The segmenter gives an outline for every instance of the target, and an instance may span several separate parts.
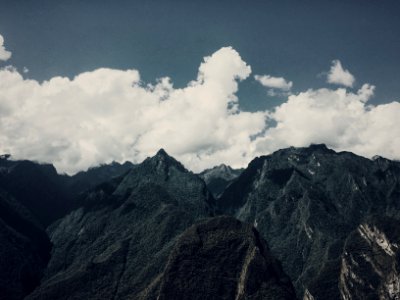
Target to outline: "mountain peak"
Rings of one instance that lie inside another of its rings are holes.
[[[152,165],[156,166],[157,169],[165,169],[165,170],[172,166],[176,168],[181,171],[187,172],[187,171],[183,165],[173,157],[169,155],[168,154],[162,147],[156,154],[152,157],[147,158],[146,161],[150,162]]]
[[[162,148],[161,149],[160,148],[156,154],[156,156],[169,157],[169,156],[166,151]]]
[[[325,145],[327,144],[322,143],[320,144],[310,144],[309,148],[315,150],[331,150]]]

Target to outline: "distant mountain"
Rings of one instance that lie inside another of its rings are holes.
[[[7,159],[9,157],[4,157],[0,159],[0,188],[12,196],[15,200],[28,209],[37,220],[45,227],[46,227],[57,219],[65,215],[69,208],[71,201],[71,194],[64,184],[63,180],[57,173],[53,165],[47,164],[40,164],[26,160],[16,161]]]
[[[134,165],[130,162],[126,162],[121,164],[117,162],[113,162],[110,164],[105,164],[98,166],[90,168],[86,171],[81,171],[71,176],[64,175],[63,177],[65,184],[69,190],[73,191],[74,195],[78,195],[100,184],[122,175],[128,172]]]
[[[10,155],[0,155],[0,187],[12,195],[15,199],[29,210],[44,227],[46,227],[59,218],[63,217],[72,209],[80,206],[80,195],[86,191],[100,184],[122,175],[129,171],[134,165],[128,161],[122,164],[116,162],[91,168],[86,171],[82,171],[72,176],[58,174],[53,165],[49,164],[41,164],[26,160],[10,160]]]
[[[236,179],[243,171],[243,169],[233,169],[229,166],[224,165],[226,164],[222,164],[214,167],[203,171],[198,175],[206,182],[208,188],[211,192],[216,199],[221,195],[228,185]]]
[[[124,176],[102,184],[88,192],[82,207],[74,211],[51,226],[48,231],[53,245],[52,255],[42,283],[28,299],[140,299],[149,287],[156,288],[159,283],[158,278],[163,271],[169,254],[179,234],[198,220],[213,216],[215,204],[203,181],[197,176],[186,170],[183,166],[161,149],[156,155],[135,166]]]
[[[255,226],[267,241],[273,254],[282,261],[283,268],[293,280],[299,296],[305,295],[306,299],[362,299],[356,297],[360,292],[349,283],[339,286],[340,278],[344,276],[342,268],[343,260],[347,258],[343,249],[350,246],[353,240],[349,236],[361,226],[374,228],[368,219],[373,214],[390,217],[395,223],[400,217],[400,163],[378,157],[372,161],[345,151],[337,153],[323,145],[313,145],[306,148],[291,148],[280,150],[270,155],[255,158],[248,167],[225,191],[218,201],[219,209]],[[369,280],[364,280],[364,288],[368,291]],[[344,295],[346,288],[351,297]],[[394,227],[400,229],[398,222]],[[381,272],[393,272],[388,269]]]
[[[210,300],[217,299],[266,299],[283,300],[296,299],[295,292],[290,280],[283,272],[279,262],[272,256],[265,241],[259,235],[257,231],[250,224],[244,224],[233,218],[224,216],[210,219],[200,224],[194,225],[188,229],[181,235],[169,257],[167,265],[159,280],[161,282],[158,290],[154,291],[150,288],[144,299],[175,300],[184,299],[199,300],[206,299]]]

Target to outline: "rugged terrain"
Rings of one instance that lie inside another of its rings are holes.
[[[51,226],[48,230],[53,246],[52,255],[41,286],[27,299],[139,299],[145,295],[148,287],[156,288],[159,283],[158,278],[164,268],[170,251],[178,235],[198,220],[213,216],[214,212],[214,200],[201,179],[188,171],[178,162],[160,150],[157,155],[132,168],[128,174],[99,186],[87,193],[82,206]]]
[[[313,145],[306,148],[291,148],[280,150],[270,155],[254,159],[247,168],[226,190],[218,201],[220,210],[230,214],[243,221],[253,224],[268,242],[273,253],[282,261],[283,267],[293,281],[300,298],[305,294],[308,299],[337,299],[344,298],[343,289],[339,287],[341,271],[343,247],[348,236],[362,224],[369,224],[368,217],[373,214],[393,218],[394,226],[400,228],[398,221],[400,214],[400,163],[377,157],[371,160],[346,152],[337,153],[323,145]],[[350,293],[359,293],[350,288]]]
[[[205,171],[198,175],[192,173],[162,150],[139,165],[114,163],[90,169],[72,176],[58,174],[53,166],[26,161],[14,161],[0,155],[0,299],[65,299],[200,299],[205,296],[214,299],[294,299],[292,283],[299,299],[398,299],[400,295],[399,265],[400,257],[400,163],[379,157],[369,159],[346,152],[336,152],[323,145],[312,145],[305,148],[288,148],[254,159],[245,170],[234,170],[224,165]],[[226,214],[232,217],[214,217],[219,214]]]

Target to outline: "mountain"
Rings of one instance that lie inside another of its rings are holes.
[[[220,166],[201,173],[203,179],[189,171],[162,149],[154,156],[137,165],[115,163],[94,168],[73,176],[59,175],[53,166],[27,161],[11,161],[8,156],[0,156],[0,299],[51,299],[194,299],[219,297],[225,299],[294,299],[292,282],[298,297],[306,300],[329,299],[396,299],[400,297],[399,265],[400,257],[400,163],[380,157],[369,159],[347,152],[336,152],[323,145],[311,145],[311,147],[282,149],[270,155],[255,158],[240,175],[228,167]],[[216,179],[223,179],[216,187],[226,186],[217,202],[210,191]],[[231,216],[215,217],[220,212]]]
[[[160,150],[154,157],[146,159],[143,163],[134,166],[127,174],[102,184],[87,192],[81,207],[53,224],[48,230],[53,246],[52,255],[41,285],[27,299],[140,299],[150,287],[155,288],[160,284],[159,278],[167,262],[168,256],[179,234],[195,222],[214,215],[215,203],[205,184],[199,177],[188,171],[178,162],[167,154],[164,150]]]
[[[49,164],[41,164],[27,160],[10,160],[10,155],[0,155],[0,187],[15,198],[21,204],[27,208],[44,227],[46,227],[58,219],[66,215],[70,210],[79,206],[80,195],[86,191],[102,183],[110,180],[127,172],[132,168],[133,164],[129,162],[122,164],[116,162],[91,168],[86,171],[82,171],[72,176],[58,174],[53,165]]]
[[[0,188],[0,300],[14,300],[21,299],[32,291],[39,283],[50,256],[51,245],[45,231],[42,226],[26,207],[22,205],[9,194]]]
[[[18,161],[10,160],[5,156],[0,157],[0,187],[15,199],[19,203],[29,210],[32,215],[45,227],[66,214],[70,207],[71,201],[71,191],[66,188],[62,179],[57,173],[53,165],[47,164],[41,164],[26,160],[22,160]]]
[[[311,147],[282,149],[270,155],[255,158],[248,167],[225,191],[218,201],[219,209],[245,222],[252,223],[267,241],[273,254],[282,261],[283,269],[292,278],[298,294],[308,299],[336,299],[345,298],[344,287],[338,288],[342,273],[341,269],[345,244],[350,245],[350,235],[364,224],[369,224],[369,217],[375,214],[399,220],[400,214],[400,163],[379,157],[371,160],[346,152],[337,153],[323,145],[311,145]],[[353,296],[359,294],[347,286]],[[363,285],[369,285],[368,279]]]
[[[222,164],[214,167],[203,171],[199,175],[206,183],[208,188],[211,192],[213,194],[214,198],[218,198],[223,192],[229,184],[239,176],[243,171],[243,169],[233,169],[229,166],[224,165],[226,164]]]
[[[172,300],[189,299],[193,300],[207,299],[211,300],[216,299],[270,299],[279,300],[296,298],[294,289],[289,279],[283,272],[279,262],[272,256],[265,241],[260,237],[258,232],[251,225],[242,223],[231,217],[224,216],[210,219],[202,223],[194,225],[185,231],[180,237],[170,255],[165,269],[160,278],[160,288],[154,293],[151,289],[145,299]]]
[[[69,190],[73,191],[74,195],[77,196],[82,193],[88,190],[93,188],[98,185],[117,177],[121,176],[130,170],[134,165],[130,162],[126,162],[122,164],[117,162],[113,162],[110,164],[105,164],[98,166],[90,168],[86,171],[81,171],[72,176],[64,175],[63,177],[64,183]]]

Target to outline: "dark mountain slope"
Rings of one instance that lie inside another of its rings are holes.
[[[178,162],[160,150],[155,157],[147,159],[141,164],[133,167],[129,173],[121,178],[103,184],[87,193],[83,207],[72,212],[49,228],[50,239],[54,245],[50,262],[41,286],[31,295],[28,299],[138,299],[149,285],[157,286],[159,276],[163,270],[172,247],[178,235],[196,221],[214,215],[214,200],[201,179],[189,172]]]
[[[295,299],[295,292],[290,280],[283,272],[279,263],[271,255],[266,243],[251,225],[246,225],[231,217],[218,217],[207,220],[203,223],[193,226],[183,233],[176,244],[169,258],[168,263],[161,277],[161,286],[156,296],[144,297],[144,299],[155,299],[162,300],[173,299],[177,300],[216,299],[269,299],[273,300],[286,299]]]
[[[237,178],[243,171],[243,169],[233,169],[229,166],[223,164],[214,167],[203,171],[198,175],[206,182],[208,188],[212,193],[215,198],[218,198],[223,193],[227,186]]]
[[[21,299],[32,291],[39,283],[45,267],[50,256],[51,244],[43,228],[27,209],[6,192],[0,189],[0,299],[8,300]]]
[[[19,202],[23,205],[46,227],[57,219],[66,215],[71,209],[79,207],[82,193],[114,178],[121,176],[127,172],[132,168],[133,164],[129,162],[122,164],[116,162],[109,164],[91,168],[86,171],[80,172],[72,176],[58,174],[53,165],[47,164],[41,164],[26,160],[15,161],[9,159],[9,156],[2,155],[0,158],[0,187],[9,193]]]
[[[117,162],[113,162],[110,164],[106,164],[90,168],[86,171],[79,172],[72,176],[63,175],[64,183],[68,189],[72,191],[75,196],[77,196],[82,193],[88,190],[93,188],[98,185],[111,180],[113,178],[119,177],[128,172],[134,165],[130,162],[126,162],[122,164]]]
[[[218,201],[221,210],[235,216],[243,221],[253,223],[268,242],[273,254],[282,261],[283,267],[293,280],[299,296],[307,291],[309,299],[340,299],[339,282],[342,250],[347,236],[354,230],[371,214],[380,214],[398,219],[400,215],[400,163],[378,158],[371,160],[346,152],[337,153],[328,149],[323,145],[313,145],[307,148],[291,148],[280,150],[270,155],[254,159],[247,168],[227,189]]]
[[[65,187],[60,177],[53,166],[48,164],[40,164],[26,160],[20,161],[15,161],[4,159],[0,159],[0,187],[11,195],[20,203],[28,209],[37,219],[45,227],[62,216],[68,211],[71,200],[70,192]]]

